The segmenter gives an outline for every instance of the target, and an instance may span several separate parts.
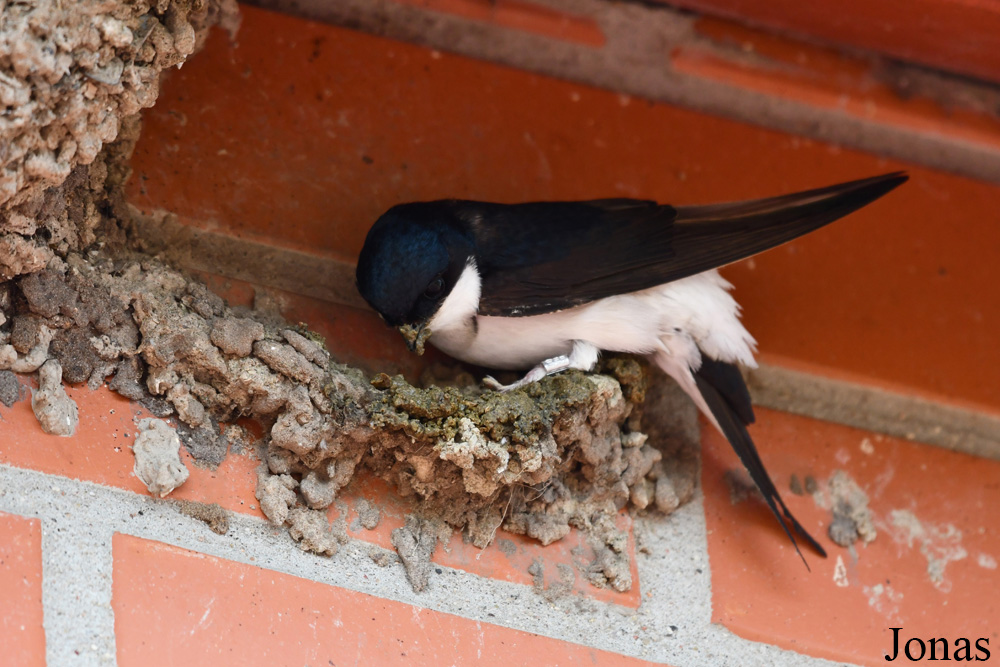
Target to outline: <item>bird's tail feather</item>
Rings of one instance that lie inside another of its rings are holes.
[[[699,370],[693,374],[680,355],[664,352],[653,356],[660,368],[677,381],[681,387],[693,400],[699,409],[727,439],[750,474],[754,482],[808,569],[808,565],[798,546],[794,533],[798,533],[819,555],[826,557],[826,551],[793,516],[783,501],[768,473],[746,428],[754,419],[749,393],[738,368],[734,364],[718,361],[704,355]]]
[[[748,391],[738,368],[734,365],[704,357],[700,368],[694,375],[694,381],[716,425],[734,449],[770,508],[795,547],[796,551],[805,562],[794,535],[788,524],[823,558],[827,555],[822,546],[809,534],[788,509],[769,475],[745,426],[753,421],[753,414]]]

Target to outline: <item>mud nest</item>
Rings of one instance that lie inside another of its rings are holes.
[[[2,285],[0,299],[6,322],[0,330],[0,368],[40,373],[45,390],[59,381],[106,385],[161,417],[176,416],[181,439],[196,459],[213,467],[225,458],[231,435],[219,426],[247,416],[262,422],[266,436],[257,494],[267,518],[299,535],[329,507],[361,468],[389,482],[402,496],[415,499],[417,513],[463,530],[474,545],[487,547],[499,527],[549,543],[564,537],[573,525],[588,532],[605,565],[597,580],[625,591],[630,585],[625,538],[615,527],[614,514],[627,505],[670,513],[692,495],[693,467],[676,468],[640,429],[648,375],[636,359],[607,359],[600,374],[564,373],[508,394],[484,391],[465,373],[418,388],[399,376],[367,378],[361,371],[337,364],[309,331],[293,328],[250,309],[233,309],[201,283],[153,258],[120,247],[112,256],[71,254],[53,258],[45,269]],[[667,410],[676,415],[681,399],[675,397]],[[174,488],[160,478],[157,494]],[[43,423],[63,424],[63,412]],[[330,554],[337,549],[326,542],[319,551]]]

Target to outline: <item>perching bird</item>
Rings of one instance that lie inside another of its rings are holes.
[[[737,365],[754,366],[755,341],[739,321],[739,306],[727,291],[733,287],[714,270],[799,237],[869,204],[908,179],[901,172],[778,197],[735,203],[678,207],[631,199],[505,204],[452,200],[402,204],[389,209],[370,229],[356,267],[357,286],[362,296],[389,325],[400,328],[412,349],[421,348],[425,339],[456,359],[493,369],[529,370],[522,379],[506,387],[487,377],[486,383],[495,390],[511,390],[565,369],[592,370],[601,350],[647,355],[682,387],[710,422],[727,438],[801,557],[798,545],[789,525],[825,558],[825,551],[790,513],[765,469],[746,427],[755,420],[749,394]]]

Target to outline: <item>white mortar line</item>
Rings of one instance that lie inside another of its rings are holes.
[[[499,581],[440,565],[443,573],[432,578],[428,590],[418,595],[411,590],[401,566],[378,567],[369,555],[379,548],[360,540],[350,540],[333,559],[321,557],[298,550],[284,531],[260,519],[231,512],[229,533],[221,537],[162,501],[113,488],[0,465],[0,511],[41,518],[43,527],[43,597],[49,665],[114,664],[114,618],[111,606],[111,535],[118,532],[379,597],[625,655],[687,667],[772,665],[814,667],[835,664],[737,637],[723,627],[711,623],[711,598],[704,516],[700,496],[669,518],[639,519],[635,533],[652,555],[637,554],[642,603],[638,610],[570,595],[551,603],[525,585]]]
[[[111,605],[113,568],[111,546],[114,525],[101,516],[101,506],[107,497],[102,487],[87,488],[79,482],[32,471],[21,471],[12,479],[0,465],[0,506],[4,511],[40,519],[41,528],[43,625],[46,645],[46,661],[48,665],[88,667],[92,665],[116,665],[116,655],[113,609]]]

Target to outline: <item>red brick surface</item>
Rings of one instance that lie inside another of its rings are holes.
[[[0,513],[0,620],[0,663],[28,667],[45,664],[45,637],[43,632],[41,533],[39,521]]]
[[[225,664],[321,665],[334,664],[393,664],[403,661],[418,664],[452,665],[475,664],[495,665],[542,664],[576,665],[645,664],[639,661],[536,635],[375,597],[120,534],[114,537],[115,575],[113,600],[119,663],[122,667],[214,663]]]
[[[606,40],[598,24],[590,18],[557,11],[550,8],[530,1],[510,0],[394,0],[398,2],[436,12],[444,12],[479,22],[491,24],[501,28],[528,32],[595,47],[602,47]]]
[[[703,478],[713,593],[713,618],[741,636],[828,659],[868,665],[886,665],[882,652],[892,649],[892,627],[903,627],[905,637],[988,638],[994,651],[1000,650],[1000,603],[993,592],[1000,589],[1000,541],[994,509],[1000,505],[1000,463],[779,412],[758,409],[759,424],[751,429],[764,461],[791,510],[830,552],[826,561],[805,550],[812,572],[806,570],[764,504],[756,499],[733,505],[722,472],[739,464],[722,437],[705,430]],[[816,477],[822,493],[833,471],[844,470],[868,495],[878,533],[874,542],[851,551],[834,545],[825,533],[832,515],[809,496],[797,496],[789,491],[790,475]],[[843,565],[842,575],[836,575],[838,561]],[[934,576],[935,565],[944,569]]]
[[[995,116],[974,105],[948,104],[916,90],[900,95],[901,87],[909,83],[902,74],[895,76],[873,64],[869,57],[846,57],[840,49],[823,49],[812,44],[754,30],[733,22],[701,17],[695,24],[697,32],[707,40],[682,47],[673,53],[672,64],[679,71],[712,80],[723,81],[747,90],[764,93],[779,99],[786,98],[801,101],[812,107],[835,110],[857,118],[924,133],[951,137],[995,148],[1000,147],[1000,124]],[[719,45],[754,54],[754,58],[723,57],[718,51]]]
[[[942,69],[1000,82],[1000,53],[996,48],[996,36],[1000,31],[1000,11],[993,0],[876,0],[840,2],[824,1],[803,3],[792,0],[671,0],[668,4],[683,7],[698,12],[735,18],[741,22],[783,33],[796,33],[843,47],[883,53],[897,59],[922,63],[934,69]]]

